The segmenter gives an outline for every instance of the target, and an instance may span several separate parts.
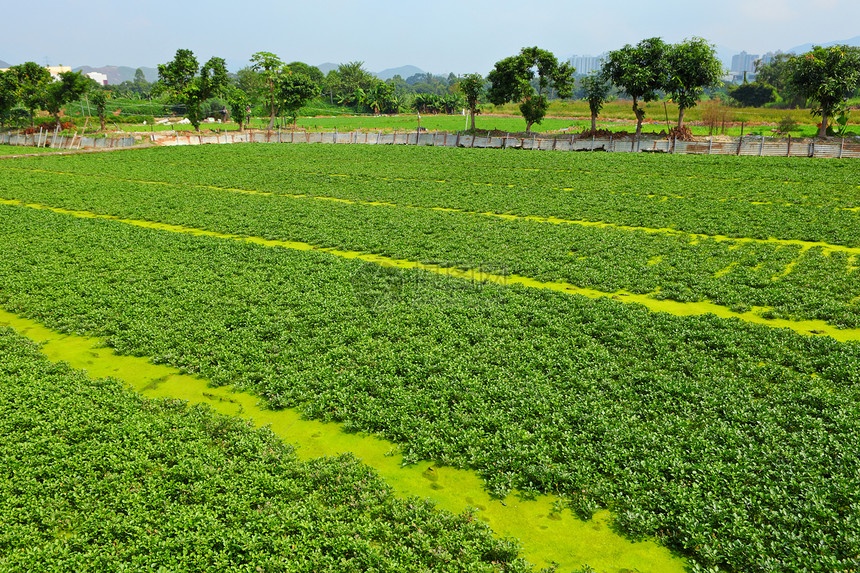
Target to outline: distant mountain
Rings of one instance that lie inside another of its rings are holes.
[[[787,51],[788,53],[802,54],[810,51],[817,45],[824,47],[828,47],[836,45],[860,46],[860,35],[847,40],[827,42],[828,43],[809,43],[794,47]]]
[[[407,65],[395,68],[389,68],[375,74],[380,80],[387,80],[392,78],[396,75],[400,75],[404,79],[408,78],[416,74],[426,73],[421,69],[412,65]]]
[[[4,61],[0,60],[0,68],[7,68],[11,67],[11,65]]]
[[[338,64],[327,62],[316,66],[325,76],[330,71],[338,69]]]
[[[124,66],[104,66],[100,67],[82,66],[73,69],[73,71],[79,71],[85,74],[91,72],[98,72],[107,75],[108,79],[108,84],[113,85],[119,84],[125,81],[133,81],[137,68]],[[146,67],[140,67],[147,81],[154,82],[158,80],[158,72],[156,68]]]

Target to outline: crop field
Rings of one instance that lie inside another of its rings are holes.
[[[375,434],[395,443],[407,463],[428,460],[477,471],[493,495],[554,493],[582,519],[609,508],[616,529],[632,539],[650,537],[687,558],[692,570],[763,571],[853,571],[860,563],[860,163],[834,160],[597,154],[327,145],[240,145],[150,149],[61,157],[43,156],[0,161],[0,307],[58,330],[102,337],[119,352],[144,357],[256,395],[272,408],[298,408],[307,417],[341,423],[346,430]],[[301,473],[295,487],[308,487]]]

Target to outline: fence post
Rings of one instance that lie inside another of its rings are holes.
[[[788,138],[787,153],[787,157],[790,157],[791,155],[791,136],[789,133]]]
[[[612,132],[610,132],[608,147],[607,151],[610,152],[612,152]]]
[[[840,149],[838,158],[841,159],[842,159],[843,155],[844,145],[844,136],[841,141]]]
[[[763,149],[765,137],[763,135],[761,140],[760,147],[759,156],[760,158],[763,154]]]
[[[815,157],[815,140],[813,139],[810,144],[810,148],[809,157]]]
[[[738,147],[737,150],[736,155],[739,156],[741,152],[741,148],[743,139],[743,137],[742,135],[739,139]]]
[[[590,151],[593,151],[594,149],[594,145],[595,137],[596,136],[592,135],[591,145],[590,147]]]
[[[713,136],[712,135],[709,139],[709,143],[707,156],[711,154],[713,140]]]

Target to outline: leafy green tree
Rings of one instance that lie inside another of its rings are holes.
[[[321,87],[325,79],[325,75],[316,66],[312,66],[300,61],[290,62],[286,67],[292,72],[304,75],[317,85]]]
[[[701,38],[692,38],[681,43],[668,46],[666,57],[667,68],[667,76],[664,88],[679,107],[678,128],[683,126],[684,114],[685,110],[696,106],[699,98],[706,88],[713,87],[720,84],[720,78],[723,74],[723,66],[716,54],[716,49],[705,40]]]
[[[465,99],[470,114],[471,122],[471,130],[476,130],[475,117],[478,112],[478,104],[479,100],[484,94],[484,78],[479,74],[478,73],[467,74],[459,81],[458,89]]]
[[[820,115],[822,119],[818,136],[826,136],[829,120],[855,91],[860,83],[860,48],[838,45],[825,48],[815,46],[812,51],[800,56],[793,57],[789,62],[790,76],[790,84],[802,95],[813,102],[814,106],[812,110],[813,115]]]
[[[776,101],[777,95],[776,89],[771,85],[763,83],[758,82],[746,83],[733,87],[729,88],[729,95],[741,105],[749,107],[761,107],[768,103]]]
[[[385,113],[396,113],[399,107],[396,96],[394,83],[389,83],[376,79],[367,90],[363,90],[364,96],[364,100],[360,102],[376,114]]]
[[[496,105],[517,101],[521,102],[519,107],[527,124],[526,129],[527,134],[532,125],[541,122],[548,108],[547,91],[554,88],[560,98],[569,98],[573,90],[575,69],[566,62],[560,64],[552,53],[535,47],[522,49],[519,55],[508,57],[496,63],[494,69],[487,75],[491,85],[488,94],[489,101]],[[531,84],[532,80],[536,80],[537,89]]]
[[[133,89],[141,98],[145,98],[149,97],[152,87],[151,83],[147,81],[144,72],[138,67],[135,72],[133,83]]]
[[[805,104],[806,98],[796,92],[796,90],[790,82],[790,74],[789,63],[794,54],[787,54],[781,53],[774,56],[769,63],[765,64],[760,61],[756,62],[756,83],[772,85],[776,89],[778,96],[782,98],[783,102],[793,107],[798,107]]]
[[[161,84],[161,89],[165,91],[172,100],[185,106],[186,116],[198,132],[201,116],[201,106],[207,100],[222,92],[228,83],[226,67],[224,60],[218,57],[212,57],[201,69],[191,50],[179,49],[173,61],[158,66],[159,79]]]
[[[378,80],[369,72],[363,68],[363,62],[359,61],[352,61],[338,66],[336,75],[337,85],[333,95],[345,104],[353,106],[359,105],[365,96],[365,92],[373,87],[374,83]]]
[[[60,122],[60,113],[63,107],[67,104],[78,101],[83,95],[96,85],[94,81],[79,72],[62,72],[56,81],[48,85],[46,90],[45,107],[54,117],[58,125]]]
[[[311,100],[319,95],[321,90],[320,85],[304,74],[287,71],[277,80],[277,94],[280,107],[292,121],[295,127],[299,110]]]
[[[17,82],[15,77],[11,71],[7,72],[0,71],[0,127],[4,127],[6,122],[11,118],[11,112],[17,103]]]
[[[234,85],[242,91],[249,100],[249,104],[253,105],[259,101],[258,97],[262,94],[266,94],[266,82],[262,75],[249,66],[245,66],[237,71]]]
[[[100,89],[96,89],[89,93],[89,100],[94,106],[96,108],[96,112],[100,122],[100,130],[104,132],[105,126],[105,120],[107,103],[111,97],[111,91]]]
[[[644,109],[639,106],[640,101],[647,102],[657,99],[659,90],[663,89],[666,83],[667,69],[667,52],[669,48],[661,39],[656,37],[641,41],[638,45],[634,47],[628,44],[622,48],[609,53],[603,67],[603,73],[617,86],[629,95],[633,101],[633,111],[637,120],[636,135],[641,135],[641,125],[645,115]]]
[[[35,111],[44,107],[47,94],[47,88],[52,80],[50,73],[47,69],[33,62],[25,62],[24,64],[13,66],[8,71],[13,74],[16,87],[16,95],[19,102],[28,110],[31,124],[34,125]]]
[[[261,74],[268,88],[270,113],[270,119],[267,130],[273,130],[276,114],[276,85],[284,66],[283,61],[275,54],[268,52],[257,52],[251,56],[252,69]]]
[[[596,131],[596,124],[597,118],[611,90],[611,85],[603,74],[596,72],[582,78],[580,83],[584,91],[584,99],[588,102],[591,114],[591,128],[592,132]]]
[[[239,131],[244,129],[248,109],[251,105],[250,99],[247,93],[237,86],[233,86],[228,95],[228,104],[231,116],[239,125]]]

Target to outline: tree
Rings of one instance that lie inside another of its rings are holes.
[[[103,89],[96,89],[91,92],[89,96],[89,101],[95,106],[100,123],[100,130],[104,132],[105,126],[105,119],[107,103],[111,96],[111,92]]]
[[[251,104],[248,96],[245,91],[235,86],[230,91],[228,95],[228,104],[231,116],[239,125],[239,131],[243,130],[247,115],[247,111]]]
[[[290,62],[286,67],[292,72],[305,75],[309,79],[318,86],[322,86],[326,76],[315,66],[312,66],[300,61]]]
[[[151,89],[151,84],[147,81],[144,73],[141,68],[137,68],[135,72],[133,83],[133,89],[141,98],[145,98],[149,96]]]
[[[588,102],[591,114],[591,128],[592,132],[596,131],[596,120],[611,90],[611,86],[604,75],[594,72],[580,80],[584,93],[584,99]]]
[[[772,58],[769,63],[765,64],[760,60],[756,62],[756,83],[772,85],[775,88],[779,97],[791,107],[798,107],[805,104],[806,98],[797,93],[793,86],[789,83],[790,75],[789,63],[794,54],[789,54],[779,53]]]
[[[274,126],[274,122],[276,115],[275,103],[276,97],[276,83],[282,71],[284,64],[278,56],[269,52],[259,52],[252,55],[251,60],[253,70],[261,74],[268,88],[269,93],[270,113],[270,119],[267,130],[272,130]]]
[[[26,62],[22,65],[12,66],[8,72],[13,74],[16,86],[16,95],[18,100],[28,111],[31,122],[31,126],[34,125],[35,110],[44,107],[47,94],[47,87],[52,80],[50,73],[47,69],[33,62]]]
[[[494,68],[488,75],[488,79],[491,84],[488,94],[489,101],[496,105],[514,101],[520,101],[519,107],[527,124],[526,130],[527,134],[533,124],[540,123],[546,113],[548,106],[546,91],[555,89],[560,98],[570,97],[574,84],[573,75],[575,71],[567,62],[560,64],[552,53],[535,47],[522,49],[519,55],[506,58],[496,63]],[[537,89],[531,85],[532,80],[536,80]]]
[[[17,82],[15,77],[11,71],[7,72],[0,71],[0,127],[4,127],[6,121],[11,118],[11,112],[17,103]]]
[[[278,80],[277,87],[277,91],[279,102],[281,109],[285,111],[295,127],[297,119],[298,111],[310,100],[318,96],[321,90],[320,85],[309,78],[309,77],[301,73],[294,73],[287,71]]]
[[[636,135],[641,135],[641,125],[645,115],[645,110],[639,107],[639,101],[648,102],[657,99],[657,91],[663,88],[666,83],[667,67],[666,57],[668,46],[659,38],[652,38],[641,41],[635,48],[629,44],[618,50],[610,52],[603,66],[603,73],[633,99],[633,111],[637,120]]]
[[[466,74],[459,83],[459,91],[464,95],[471,119],[471,130],[475,131],[475,116],[478,112],[478,102],[484,92],[484,79],[480,74],[475,73],[471,74]]]
[[[702,38],[693,38],[678,44],[668,46],[666,58],[667,64],[667,78],[665,88],[679,108],[678,127],[683,127],[684,114],[685,110],[696,106],[698,100],[705,88],[717,86],[720,82],[720,78],[723,74],[723,66],[716,54],[715,48]]]
[[[191,50],[178,49],[172,62],[158,65],[158,71],[161,88],[166,91],[172,100],[185,106],[186,116],[198,132],[201,115],[201,105],[208,99],[220,93],[228,83],[226,67],[224,60],[218,57],[212,57],[201,69]]]
[[[58,125],[60,122],[60,112],[65,105],[79,100],[90,88],[96,85],[94,81],[79,72],[61,72],[59,76],[58,80],[48,85],[46,90],[45,107],[54,116]]]
[[[820,115],[822,119],[819,130],[819,137],[825,136],[830,118],[854,92],[860,83],[860,48],[838,45],[826,48],[815,46],[813,50],[803,55],[791,58],[789,63],[790,77],[789,82],[799,93],[814,103],[812,111],[813,115]]]
[[[745,83],[729,89],[729,95],[741,105],[751,107],[761,107],[766,104],[775,101],[777,96],[776,89],[771,85],[763,83],[757,81],[752,83]]]

